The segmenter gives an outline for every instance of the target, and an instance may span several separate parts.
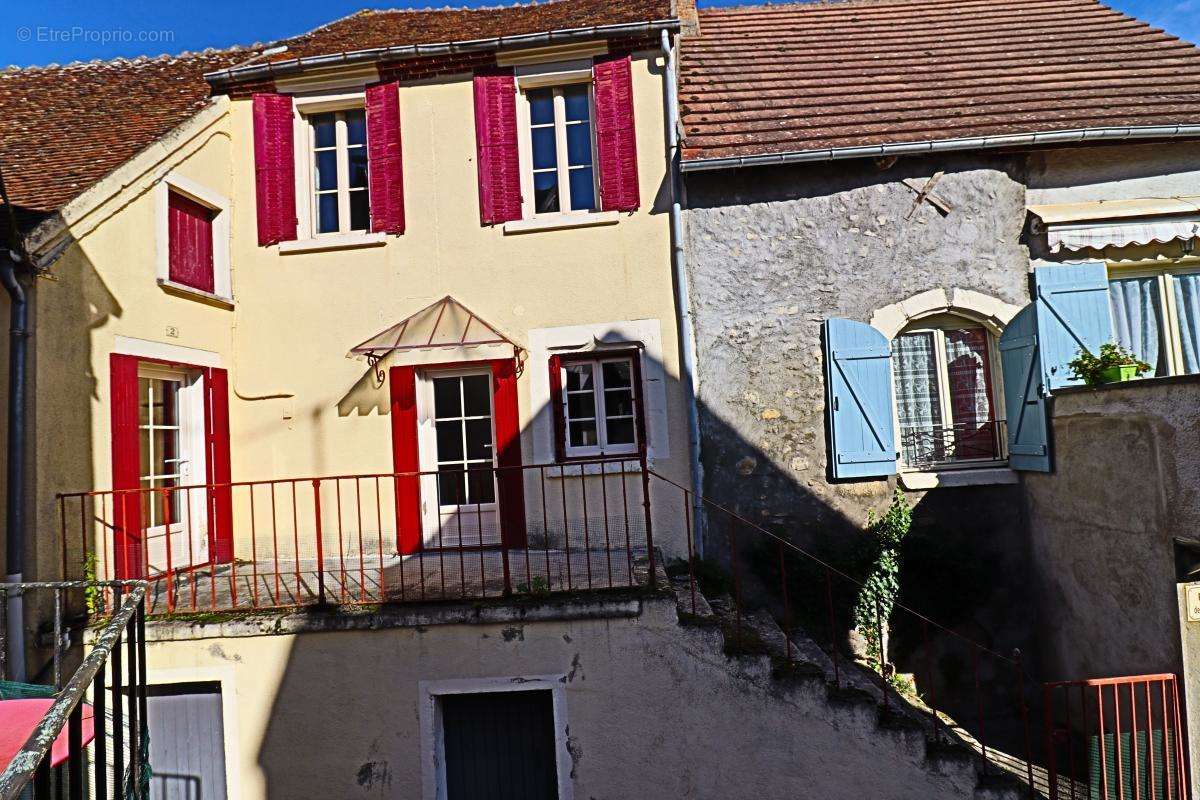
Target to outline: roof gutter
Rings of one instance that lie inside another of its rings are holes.
[[[762,166],[808,163],[864,158],[873,158],[1044,145],[1158,139],[1200,138],[1200,125],[1176,125],[1172,126],[1153,126],[1076,129],[1035,133],[965,138],[841,148],[683,161],[680,168],[684,172],[692,172]]]
[[[677,31],[681,21],[676,18],[668,19],[554,30],[545,32],[421,45],[401,45],[298,58],[261,64],[254,64],[206,73],[203,77],[214,87],[245,81],[292,74],[311,68],[349,65],[430,55],[443,55],[492,50],[511,47],[538,46],[575,42],[608,37],[656,34],[660,31]]]

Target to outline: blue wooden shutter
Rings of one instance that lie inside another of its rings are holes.
[[[842,479],[887,476],[897,472],[897,456],[892,407],[892,376],[890,343],[883,334],[866,324],[846,319],[827,319],[824,324],[827,420],[832,477]]]
[[[1049,472],[1051,468],[1047,413],[1043,388],[1043,369],[1039,345],[1037,309],[1030,303],[1011,320],[999,340],[1007,421],[1007,439],[1010,467],[1016,470]]]
[[[1067,364],[1076,357],[1082,348],[1098,355],[1100,345],[1112,341],[1114,336],[1109,297],[1107,267],[1102,261],[1073,265],[1057,265],[1037,267],[1034,271],[1036,310],[1036,326],[1046,391],[1081,384],[1080,380],[1073,378]]]

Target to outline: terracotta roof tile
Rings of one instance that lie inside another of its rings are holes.
[[[685,160],[691,160],[1096,127],[1200,124],[1200,49],[1092,0],[845,0],[828,2],[700,10],[701,36],[684,39],[680,66]]]
[[[211,94],[202,74],[238,63],[253,54],[249,51],[239,49],[166,57],[84,63],[0,72],[0,159],[10,200],[32,221],[58,209],[192,115],[207,102]]]
[[[430,44],[491,38],[549,31],[666,19],[671,17],[669,0],[553,0],[549,2],[467,9],[365,10],[316,29],[310,33],[281,42],[288,46],[286,51],[270,56],[270,60],[276,61],[391,46]]]

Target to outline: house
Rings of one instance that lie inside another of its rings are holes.
[[[697,369],[704,494],[832,559],[850,559],[869,511],[881,509],[897,484],[915,506],[916,525],[905,547],[904,597],[908,603],[1005,653],[1019,647],[1037,681],[1183,671],[1174,537],[1196,543],[1188,486],[1195,479],[1184,444],[1192,417],[1174,410],[1196,404],[1194,343],[1200,335],[1192,294],[1197,277],[1195,185],[1200,158],[1200,119],[1192,102],[1200,88],[1200,50],[1092,0],[972,2],[846,0],[839,2],[700,10],[700,35],[683,38],[680,55],[687,264]],[[1069,364],[1078,354],[1114,340],[1152,368],[1118,403],[1102,390],[1079,389]],[[895,650],[900,671],[920,671],[920,629]],[[708,528],[708,552],[727,552],[725,531]],[[1124,491],[1166,509],[1148,518],[1145,502],[1121,503]],[[1104,445],[1093,438],[1129,428],[1130,433]]]
[[[876,674],[827,655],[808,637],[689,577],[694,513],[690,387],[676,301],[675,34],[694,27],[694,9],[652,0],[563,0],[490,9],[362,12],[270,46],[6,72],[0,78],[0,165],[21,235],[12,241],[33,321],[28,357],[26,534],[5,567],[28,580],[90,580],[90,590],[6,586],[8,676],[46,683],[61,664],[60,624],[75,647],[94,654],[113,620],[127,620],[124,661],[113,651],[89,698],[127,716],[103,721],[90,755],[94,795],[119,794],[148,746],[152,795],[397,797],[784,796],[803,784],[832,797],[860,797],[885,783],[902,798],[993,797],[994,776],[983,751],[880,684]],[[145,582],[144,636],[123,587],[95,580]],[[712,753],[711,720],[724,718],[726,741]]]

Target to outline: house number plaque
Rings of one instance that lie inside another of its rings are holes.
[[[1192,585],[1187,587],[1186,592],[1187,620],[1190,622],[1200,622],[1200,585]]]

